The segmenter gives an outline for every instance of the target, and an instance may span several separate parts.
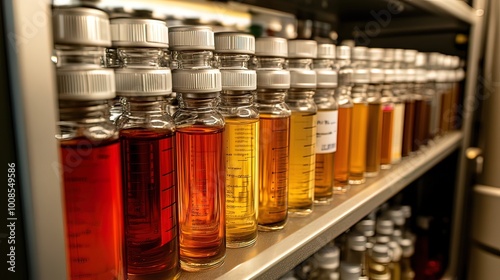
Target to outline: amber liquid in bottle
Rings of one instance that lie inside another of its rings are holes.
[[[85,138],[76,138],[71,140],[65,140],[60,142],[65,208],[65,223],[67,235],[67,251],[69,263],[69,272],[71,279],[125,279],[123,243],[124,233],[122,193],[122,182],[120,160],[120,144],[116,141],[109,141],[97,143]]]
[[[312,211],[314,197],[315,169],[316,126],[317,118],[316,113],[292,112],[290,123],[290,145],[289,174],[294,174],[289,178],[288,211],[293,215],[300,216],[309,215]]]
[[[431,105],[429,100],[423,99],[418,99],[415,103],[415,113],[414,136],[414,140],[412,148],[413,151],[417,151],[420,147],[427,144],[429,137],[429,129],[430,113]]]
[[[405,101],[404,124],[403,133],[402,152],[402,156],[405,157],[410,155],[412,151],[413,135],[414,130],[415,114],[415,101],[412,99],[408,99]]]
[[[179,215],[181,268],[190,271],[196,271],[200,269],[221,266],[225,253],[225,215],[221,212],[225,210],[225,199],[219,199],[225,197],[225,169],[223,153],[223,128],[200,126],[177,127],[176,136],[177,147],[176,152],[178,174],[179,196]]]
[[[391,166],[393,131],[394,106],[391,104],[383,104],[382,110],[383,114],[382,119],[382,130],[381,153],[381,169],[389,169]]]
[[[334,160],[337,147],[338,121],[338,110],[319,110],[317,114],[317,127],[316,150],[315,177],[314,202],[318,204],[328,204],[332,200],[334,181]]]
[[[368,105],[365,103],[355,103],[353,107],[351,128],[349,160],[349,184],[360,184],[365,182],[364,174],[366,170],[366,152],[367,134],[368,112]]]
[[[177,195],[175,181],[173,132],[169,130],[159,131],[144,129],[126,129],[120,131],[120,137],[122,149],[122,164],[124,172],[123,176],[125,197],[125,207],[126,211],[125,220],[125,245],[127,253],[127,271],[130,279],[155,279],[159,277],[174,278],[178,277],[179,271],[179,258],[177,216]]]
[[[258,191],[258,132],[259,126],[258,119],[233,118],[229,117],[225,119],[224,139],[225,143],[226,173],[226,246],[236,248],[249,246],[255,243],[257,236],[257,215],[258,207],[257,203]]]
[[[352,107],[340,107],[338,115],[338,124],[337,145],[337,149],[334,160],[334,173],[335,179],[334,192],[342,193],[347,191],[349,186],[349,156],[351,128]]]
[[[379,172],[380,168],[381,155],[382,127],[382,107],[380,103],[370,103],[368,106],[368,130],[367,137],[366,160],[366,171],[365,175],[368,177],[372,177],[376,176]]]
[[[290,117],[273,117],[272,115],[260,113],[259,134],[259,205],[258,224],[259,230],[268,231],[281,229],[286,225],[288,214],[288,182],[289,178],[288,174],[289,162],[289,141]]]
[[[449,130],[449,125],[451,121],[452,112],[451,105],[451,93],[450,89],[447,88],[443,93],[441,96],[441,108],[440,123],[439,130],[441,135],[446,134]]]

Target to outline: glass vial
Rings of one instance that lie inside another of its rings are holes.
[[[218,109],[225,119],[224,142],[226,185],[226,246],[230,248],[239,248],[253,245],[257,238],[258,190],[258,152],[259,130],[259,114],[253,102],[256,88],[256,72],[248,67],[251,56],[255,53],[255,38],[251,34],[232,32],[217,32],[215,36],[215,49],[222,82],[221,100]]]
[[[368,48],[364,47],[354,47],[352,51],[353,65],[353,86],[351,94],[353,105],[351,125],[351,129],[349,159],[349,184],[361,184],[365,182],[366,160],[366,149],[368,124],[368,112],[367,91],[370,80],[369,75],[369,71],[367,67],[368,52]]]
[[[224,260],[226,251],[225,224],[225,170],[223,133],[225,124],[223,116],[216,109],[221,89],[221,72],[213,67],[214,34],[211,28],[203,26],[179,26],[169,28],[169,41],[173,59],[179,69],[172,70],[173,89],[177,94],[179,102],[179,108],[173,117],[176,127],[176,152],[177,174],[179,190],[179,210],[180,258],[181,268],[188,271],[196,271],[221,266]]]
[[[347,241],[347,249],[345,259],[345,263],[353,264],[360,267],[360,272],[359,277],[368,278],[368,272],[367,274],[368,269],[366,261],[366,249],[367,237],[361,233],[356,231],[354,231],[349,233]]]
[[[340,279],[339,271],[340,257],[340,251],[338,247],[332,244],[328,244],[323,247],[317,252],[313,256],[313,261],[314,267],[309,276],[308,279],[315,280],[325,280]]]
[[[115,68],[116,94],[122,98],[123,112],[116,122],[120,137],[122,161],[125,215],[125,247],[127,254],[127,267],[128,279],[178,278],[180,274],[177,206],[177,191],[174,154],[174,122],[165,109],[166,99],[172,92],[171,70],[163,65],[163,49],[168,47],[168,29],[163,21],[132,18],[111,19],[111,31],[113,47],[116,48],[121,67]]]
[[[317,204],[329,204],[332,200],[334,181],[334,159],[337,146],[338,110],[338,105],[334,96],[338,83],[338,72],[332,68],[336,52],[336,46],[332,44],[319,44],[317,50],[317,59],[314,60],[313,65],[317,75],[317,88],[313,97],[318,109],[317,118],[316,151],[314,201]]]
[[[392,150],[391,153],[391,164],[396,164],[401,160],[401,156],[403,136],[404,116],[404,110],[405,106],[404,102],[403,97],[406,93],[407,89],[406,78],[406,70],[404,67],[404,49],[394,49],[394,67],[395,83],[393,86],[393,101],[394,105],[393,128]]]
[[[400,261],[401,275],[401,280],[411,280],[415,279],[415,272],[412,267],[412,263],[411,258],[413,256],[414,252],[414,247],[413,242],[409,239],[405,239],[407,238],[403,239],[399,242],[402,249],[402,257]]]
[[[317,45],[316,41],[308,40],[288,40],[288,58],[287,63],[290,74],[290,87],[285,100],[292,113],[290,121],[290,147],[289,170],[290,177],[289,181],[288,202],[288,210],[291,216],[304,216],[312,213],[314,198],[316,133],[317,113],[317,107],[313,98],[316,89],[317,77],[316,73],[312,68],[313,60],[317,55]]]
[[[68,274],[68,279],[126,279],[124,244],[122,188],[122,176],[120,166],[120,145],[117,131],[109,119],[109,109],[108,102],[115,97],[114,73],[112,69],[103,69],[104,48],[111,45],[109,33],[109,22],[107,14],[98,9],[80,8],[58,8],[53,10],[52,17],[56,59],[56,78],[59,103],[59,131],[56,136],[60,146],[60,163],[64,200]]]
[[[257,92],[255,104],[260,114],[259,125],[259,203],[258,228],[262,231],[271,231],[283,229],[288,219],[289,159],[290,120],[291,112],[285,101],[285,96],[290,86],[290,73],[284,67],[288,51],[286,39],[274,37],[256,38]]]
[[[441,108],[441,92],[438,81],[438,71],[440,60],[440,53],[427,53],[427,60],[425,65],[420,64],[416,65],[417,69],[423,69],[427,70],[427,77],[426,92],[430,92],[432,97],[431,102],[431,110],[429,123],[430,129],[429,127],[430,138],[433,138],[439,135],[439,131]],[[415,125],[417,125],[417,118],[415,121]],[[441,75],[440,79],[441,81],[443,77]]]
[[[380,170],[382,133],[382,104],[381,95],[384,79],[384,73],[382,67],[383,49],[377,48],[370,48],[369,51],[370,68],[369,66],[370,76],[370,82],[367,93],[368,111],[368,125],[367,132],[366,155],[366,166],[365,177],[372,177],[377,176]]]
[[[334,161],[334,177],[335,181],[334,188],[334,192],[339,193],[345,193],[349,188],[349,160],[351,127],[353,104],[351,97],[351,91],[353,84],[353,70],[350,64],[351,54],[351,48],[348,46],[337,46],[336,50],[337,58],[336,66],[339,70],[338,74],[339,78],[339,84],[337,96],[337,101],[339,106],[338,121],[337,144],[337,149]]]
[[[403,95],[403,99],[405,108],[404,115],[403,135],[402,150],[402,157],[408,157],[412,152],[412,148],[414,136],[415,110],[415,96],[417,92],[422,90],[421,83],[417,76],[417,69],[415,68],[417,63],[417,58],[420,61],[425,58],[425,55],[412,50],[405,50],[406,77],[408,85],[407,92]]]
[[[389,264],[391,260],[390,255],[389,249],[388,245],[384,244],[375,244],[371,250],[369,266],[369,279],[380,280],[391,280],[391,274],[389,268]]]
[[[384,49],[384,84],[382,90],[382,97],[381,101],[382,105],[382,129],[381,152],[381,169],[387,169],[391,168],[392,158],[394,114],[394,99],[393,88],[395,81],[395,72],[393,67],[394,55],[394,49]]]

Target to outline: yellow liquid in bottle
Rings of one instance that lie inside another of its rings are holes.
[[[290,128],[290,150],[289,171],[290,173],[288,199],[288,210],[293,215],[303,216],[311,213],[312,211],[314,197],[315,169],[316,126],[317,118],[316,113],[296,112],[292,112]]]
[[[338,124],[337,145],[337,149],[334,160],[334,176],[335,180],[334,187],[334,192],[342,193],[347,191],[349,186],[349,153],[351,121],[352,107],[340,107],[338,115]]]
[[[355,103],[353,107],[351,129],[350,145],[349,176],[349,184],[360,184],[365,182],[364,174],[366,169],[366,151],[367,133],[368,111],[368,105],[365,103]]]
[[[289,153],[290,121],[290,117],[278,117],[261,113],[259,123],[259,201],[258,224],[258,229],[264,231],[270,231],[282,229],[286,225],[288,214],[288,183]]]
[[[226,246],[232,248],[236,248],[249,246],[255,243],[257,236],[258,182],[258,158],[259,124],[258,119],[231,118],[225,118],[226,125],[224,133],[226,168]]]

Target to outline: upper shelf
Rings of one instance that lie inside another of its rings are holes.
[[[365,184],[354,186],[345,195],[335,195],[332,205],[315,207],[313,213],[306,217],[289,218],[288,224],[283,230],[274,232],[260,232],[256,244],[250,248],[228,249],[225,262],[221,267],[208,271],[196,273],[182,272],[181,279],[254,279],[258,277],[266,279],[276,279],[294,267],[334,238],[349,228],[375,208],[383,203],[446,157],[460,145],[463,136],[462,132],[453,132],[442,138],[436,140],[413,156],[406,158],[392,169],[382,171],[379,176],[367,180]]]
[[[435,13],[447,15],[465,22],[471,24],[475,24],[478,20],[479,16],[483,15],[484,11],[474,9],[467,3],[462,0],[443,0],[425,1],[403,0],[418,8],[424,9],[430,12]]]

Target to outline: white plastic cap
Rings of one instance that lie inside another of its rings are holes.
[[[77,7],[70,8],[57,8],[52,11],[53,33],[54,43],[64,45],[94,46],[105,47],[111,46],[110,25],[108,15],[103,11],[91,8]]]
[[[316,71],[312,70],[304,69],[290,69],[290,87],[293,88],[298,88],[309,89],[316,88],[317,84],[317,78]]]
[[[351,59],[351,49],[349,46],[341,45],[342,46],[337,46],[336,51],[337,60],[338,59],[343,60],[347,60]]]
[[[118,96],[163,96],[171,94],[172,90],[172,77],[170,69],[139,69],[121,68],[115,70],[116,92]]]
[[[375,84],[383,83],[385,78],[383,69],[379,68],[370,68],[370,73],[369,80],[370,78],[370,83]]]
[[[290,72],[286,70],[259,70],[255,73],[257,73],[257,88],[278,89],[290,89]]]
[[[402,252],[402,256],[406,258],[407,258],[411,257],[414,253],[414,249],[413,242],[409,239],[406,238],[399,241],[399,245],[401,246]]]
[[[352,49],[352,59],[355,60],[368,60],[368,48],[363,46],[357,46]]]
[[[114,19],[111,19],[110,24],[112,45],[115,47],[145,47],[168,48],[168,29],[164,21],[150,19],[134,18],[118,18]]]
[[[169,28],[168,36],[171,50],[179,51],[192,50],[214,50],[214,34],[211,28],[207,26],[176,26]]]
[[[368,57],[370,61],[382,61],[384,57],[384,49],[380,48],[369,48],[368,53]]]
[[[411,49],[407,49],[405,50],[404,51],[404,62],[407,63],[415,63],[416,58],[418,51],[416,50]]]
[[[60,100],[88,101],[97,100],[103,100],[112,99],[116,96],[115,91],[115,77],[113,69],[105,69],[101,68],[95,69],[80,69],[76,68],[72,69],[60,69],[56,69],[56,76],[58,95]]]
[[[340,251],[338,247],[330,245],[331,246],[326,246],[322,247],[319,251],[314,254],[314,258],[319,266],[326,269],[334,269],[338,267],[339,267],[340,261]]]
[[[265,37],[256,39],[255,54],[256,56],[279,57],[287,58],[288,54],[288,44],[286,39],[277,37]]]
[[[419,67],[420,68],[426,66],[426,54],[421,52],[418,52],[415,59],[415,67]]]
[[[244,91],[255,90],[257,85],[257,73],[253,70],[244,70],[230,69],[228,70],[221,70],[221,74],[222,90],[229,90]]]
[[[416,69],[415,76],[415,82],[420,83],[424,83],[428,81],[427,72],[429,72],[425,69],[418,68],[420,69]]]
[[[288,58],[316,58],[317,56],[317,42],[313,40],[288,40]]]
[[[394,224],[392,220],[385,218],[378,218],[376,222],[376,231],[378,234],[387,235],[392,235],[394,228]]]
[[[332,69],[318,69],[316,70],[317,78],[317,88],[336,88],[338,85],[338,72]]]
[[[384,82],[386,83],[390,83],[395,82],[396,78],[394,69],[390,68],[386,69],[383,69],[384,73]]]
[[[336,46],[333,44],[318,44],[317,49],[317,58],[320,59],[335,59],[336,57]]]
[[[374,236],[375,234],[375,222],[374,220],[364,219],[357,223],[355,227],[359,232],[363,233],[364,236],[369,237]]]
[[[369,69],[365,68],[356,68],[354,70],[352,79],[353,83],[358,84],[368,84],[370,81],[370,73]]]
[[[389,253],[389,248],[387,245],[383,244],[375,244],[372,249],[371,251],[371,255],[372,259],[379,263],[383,263],[385,264],[390,262],[391,260]]]
[[[219,53],[224,53],[247,54],[255,54],[255,37],[251,34],[239,32],[217,32],[214,34],[215,46],[215,51]]]
[[[395,49],[394,52],[394,61],[397,62],[403,62],[404,60],[404,51],[406,50],[402,49]]]
[[[386,62],[392,62],[394,61],[395,49],[384,49],[384,56],[383,61]]]
[[[188,93],[208,93],[220,91],[222,90],[221,77],[221,72],[217,69],[189,70],[191,69],[177,69],[172,72],[173,91],[177,92]]]

